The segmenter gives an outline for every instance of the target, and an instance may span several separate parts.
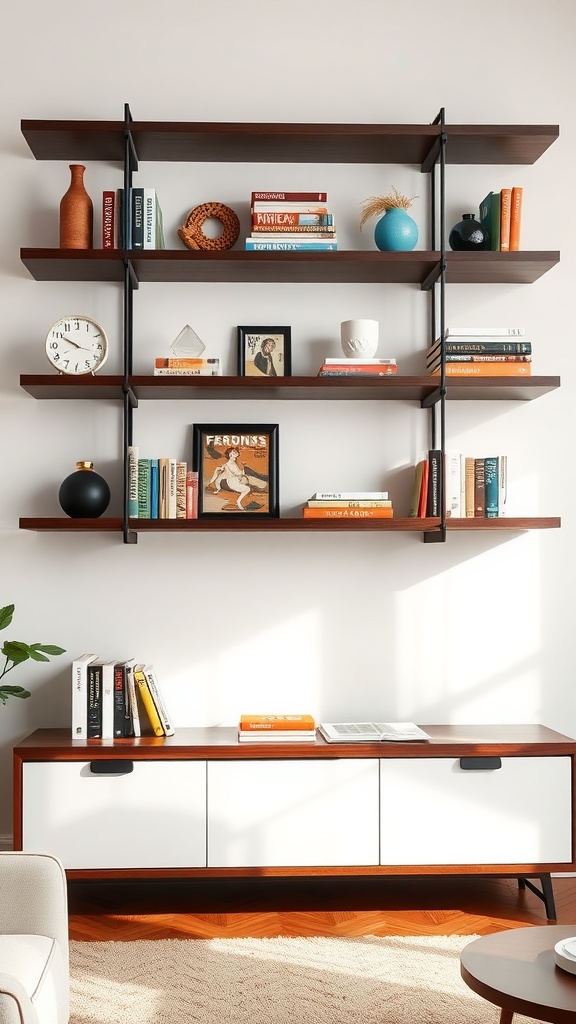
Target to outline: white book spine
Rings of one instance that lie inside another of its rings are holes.
[[[72,739],[87,739],[87,665],[98,658],[96,654],[85,654],[74,660],[72,666]]]

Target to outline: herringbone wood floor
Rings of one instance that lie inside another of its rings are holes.
[[[477,934],[547,923],[543,902],[528,890],[519,890],[515,879],[504,878],[428,876],[424,878],[344,879],[274,879],[95,882],[69,882],[70,938],[89,941],[180,938],[303,936]],[[576,923],[576,878],[558,878],[553,880],[558,924]]]

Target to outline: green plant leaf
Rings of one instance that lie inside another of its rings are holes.
[[[4,629],[12,622],[12,618],[14,610],[14,604],[7,606],[0,609],[0,629]]]
[[[27,660],[30,656],[28,645],[20,642],[10,641],[6,641],[2,648],[2,654],[16,665]]]
[[[9,697],[14,697],[24,699],[31,697],[31,692],[21,687],[11,686],[0,686],[0,700],[5,705]]]
[[[38,643],[30,645],[30,650],[35,650],[53,656],[57,656],[65,653],[65,649],[54,645],[46,645]]]

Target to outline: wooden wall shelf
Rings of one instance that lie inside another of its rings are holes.
[[[148,161],[224,162],[373,163],[423,163],[439,140],[441,132],[440,124],[365,124],[182,122],[153,122],[131,121],[130,129],[138,159]],[[462,125],[445,125],[447,164],[534,164],[560,134],[556,125]],[[21,121],[21,130],[34,156],[40,160],[75,160],[124,161],[124,121],[56,120],[28,120]]]
[[[192,282],[283,283],[414,284],[427,291],[436,280],[441,258],[440,252],[418,251],[397,253],[373,251],[340,250],[335,252],[249,252],[242,250],[215,251],[169,250],[71,250],[36,248],[22,248],[21,259],[34,279],[40,281],[98,281],[122,284],[125,274],[125,264],[128,260],[139,283],[188,283]],[[508,252],[447,252],[447,284],[532,284],[556,265],[560,258],[559,251]]]
[[[230,377],[182,378],[175,377],[161,378],[151,375],[134,375],[127,379],[134,400],[251,400],[389,400],[416,401],[426,407],[438,401],[438,381],[427,376],[398,376],[376,379],[350,380],[344,378],[331,380],[304,376],[270,379]],[[123,400],[123,377],[110,375],[89,376],[76,378],[52,374],[22,374],[19,379],[21,388],[36,399],[57,400],[68,399]],[[491,400],[524,401],[538,398],[560,387],[560,378],[556,376],[534,376],[517,379],[507,377],[497,378],[449,380],[447,386],[447,400]]]
[[[134,533],[163,532],[193,533],[214,532],[360,532],[394,533],[401,532],[436,533],[440,528],[440,519],[398,518],[387,520],[366,520],[355,522],[341,520],[309,519],[289,517],[271,518],[246,518],[236,517],[228,519],[221,516],[215,519],[180,520],[176,519],[152,520],[129,519],[129,530]],[[19,528],[37,532],[61,532],[80,533],[91,532],[120,533],[124,527],[121,517],[103,517],[98,519],[42,518],[27,517],[19,519]],[[496,531],[519,532],[536,529],[549,529],[560,528],[561,522],[560,517],[512,517],[493,519],[461,519],[447,520],[446,526],[449,531]]]

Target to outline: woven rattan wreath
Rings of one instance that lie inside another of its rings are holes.
[[[223,250],[230,249],[235,243],[238,237],[240,229],[240,223],[237,215],[232,209],[221,203],[215,202],[208,202],[198,206],[191,211],[184,225],[178,229],[178,235],[189,249],[200,250]],[[223,232],[216,238],[207,237],[203,232],[202,227],[205,221],[212,218],[217,219],[223,226]]]

